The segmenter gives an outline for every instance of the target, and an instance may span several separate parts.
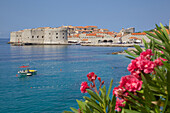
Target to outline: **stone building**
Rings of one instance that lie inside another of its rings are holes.
[[[26,29],[14,32],[11,32],[10,35],[10,43],[16,43],[33,44],[66,44],[68,43],[67,34],[67,29],[65,28],[58,28],[42,27],[38,27],[40,28],[32,29]]]
[[[122,37],[122,43],[138,43],[143,44],[142,39],[145,39],[147,43],[148,42],[150,41],[148,37],[147,38],[146,33],[142,32],[143,33],[131,33],[127,35],[123,36]]]

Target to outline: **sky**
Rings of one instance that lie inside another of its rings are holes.
[[[135,27],[136,32],[148,30],[155,28],[155,24],[161,23],[164,25],[169,25],[170,15],[170,0],[0,0],[0,38],[9,38],[10,32],[24,29],[28,29],[40,27],[58,27],[64,25],[83,26],[90,25],[94,25],[99,27],[97,28],[103,28],[108,29],[111,31],[119,32],[122,28]]]

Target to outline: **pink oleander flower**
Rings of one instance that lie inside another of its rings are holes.
[[[151,49],[147,49],[147,50],[141,53],[140,52],[140,56],[142,56],[149,60],[152,59],[149,57],[153,55],[153,54]]]
[[[142,71],[147,74],[153,72],[154,70],[155,65],[154,62],[147,59],[143,56],[140,56],[136,58],[137,59],[132,60],[130,64],[129,64],[127,69],[129,69],[127,70],[131,72],[131,75],[139,75]]]
[[[115,110],[119,112],[121,111],[121,108],[119,107],[125,107],[125,102],[124,104],[125,100],[117,98],[116,103]]]
[[[125,89],[131,92],[136,92],[138,89],[138,91],[141,90],[142,86],[142,84],[143,82],[132,75],[126,75],[128,76],[123,76],[121,79],[120,83],[120,87],[124,87]]]
[[[91,72],[88,74],[87,75],[89,81],[93,81],[96,80],[97,76],[94,72]]]
[[[127,90],[122,87],[118,86],[119,87],[115,87],[113,90],[113,95],[115,95],[117,97],[122,98],[124,96],[128,96],[128,93],[125,91]]]
[[[81,84],[80,91],[81,89],[81,93],[87,93],[86,89],[87,89],[91,88],[89,87],[87,82],[82,82]]]
[[[147,74],[152,73],[154,70],[155,65],[153,61],[147,61],[149,62],[145,62],[144,67],[144,68],[143,72]]]
[[[162,61],[167,61],[168,60],[160,57],[154,61],[155,66],[162,66],[163,64]],[[161,60],[163,60],[161,61]]]
[[[136,60],[132,60],[130,64],[129,64],[127,68],[129,70],[127,71],[133,72],[131,71],[136,71],[138,69],[136,65]]]
[[[168,61],[168,60],[161,57],[159,58],[164,61]]]

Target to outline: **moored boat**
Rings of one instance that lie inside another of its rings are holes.
[[[36,75],[37,74],[37,70],[33,70],[31,69],[30,71],[29,66],[21,66],[18,68],[24,68],[21,70],[17,72],[21,75],[19,76],[29,76]]]

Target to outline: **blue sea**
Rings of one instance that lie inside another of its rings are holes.
[[[97,76],[100,76],[105,82],[106,87],[108,87],[112,78],[114,79],[114,86],[117,86],[120,80],[121,76],[128,75],[127,67],[130,62],[130,60],[123,55],[113,55],[109,53],[123,50],[128,48],[116,47],[95,47],[75,45],[41,45],[19,46],[12,46],[6,43],[10,40],[6,39],[0,39],[0,113],[40,113],[38,112],[46,113],[60,113],[66,110],[70,110],[70,106],[71,107],[79,108],[76,102],[76,99],[83,100],[83,96],[88,94],[82,94],[80,91],[80,86],[82,81],[87,81],[87,77],[86,75],[90,72],[95,72]],[[29,65],[31,69],[35,69],[38,71],[37,75],[25,77],[17,77],[16,75],[19,70],[19,66],[23,65]]]

